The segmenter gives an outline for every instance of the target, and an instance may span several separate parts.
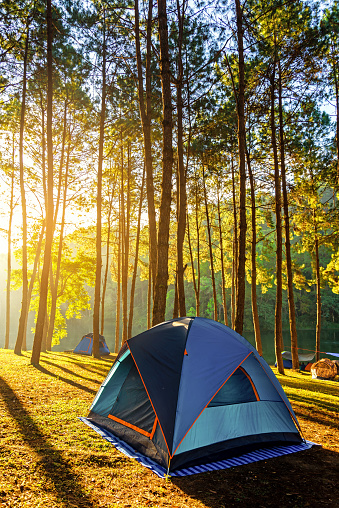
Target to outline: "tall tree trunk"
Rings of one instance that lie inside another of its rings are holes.
[[[333,71],[335,88],[336,106],[336,145],[337,165],[337,185],[339,188],[339,93],[338,74],[336,62],[336,58],[334,58],[333,61]]]
[[[293,280],[291,254],[290,235],[289,210],[288,203],[285,162],[285,146],[284,131],[283,116],[282,93],[281,66],[279,59],[278,65],[279,71],[279,120],[280,142],[281,174],[281,179],[283,195],[284,222],[285,228],[285,244],[287,273],[288,294],[289,316],[289,320],[291,341],[292,365],[293,370],[299,370],[298,347],[296,324],[295,308],[293,288]]]
[[[45,316],[45,321],[43,331],[43,335],[41,345],[41,352],[45,352],[44,353],[47,351],[47,333],[49,325],[48,312],[47,312]]]
[[[127,149],[127,182],[126,205],[126,219],[125,223],[124,246],[124,261],[123,280],[123,288],[122,292],[123,296],[123,326],[122,341],[123,343],[127,340],[128,336],[128,282],[129,260],[129,255],[130,213],[130,186],[131,164],[131,153],[130,155],[131,148],[128,140]]]
[[[105,300],[107,285],[109,267],[110,257],[110,248],[111,226],[111,221],[113,205],[113,201],[115,193],[116,179],[115,177],[112,186],[112,191],[110,196],[108,216],[107,219],[107,231],[106,254],[106,258],[104,278],[103,285],[102,293],[101,310],[101,332],[100,330],[101,335],[104,335],[105,310]]]
[[[176,268],[174,287],[174,295],[173,314],[173,319],[178,318],[179,316],[179,308],[178,289],[178,264]]]
[[[217,300],[216,289],[215,278],[213,258],[212,244],[211,233],[211,229],[209,215],[207,197],[205,180],[204,167],[203,168],[203,184],[204,198],[206,215],[207,227],[208,238],[209,252],[210,262],[211,276],[213,292],[214,310],[214,320],[217,321],[218,319]]]
[[[39,98],[41,113],[41,156],[42,178],[43,193],[45,205],[45,212],[47,213],[46,207],[47,205],[47,188],[46,165],[46,136],[45,116],[44,97],[43,92],[40,88],[39,93]]]
[[[272,73],[270,86],[271,90],[271,116],[270,120],[271,126],[271,137],[274,161],[275,200],[276,226],[276,295],[275,318],[275,349],[278,371],[280,374],[284,374],[283,360],[281,355],[282,349],[282,237],[281,214],[281,184],[279,170],[276,136],[275,111],[275,68],[276,62],[274,62],[274,68]]]
[[[53,268],[53,263],[50,264],[50,283],[51,303],[50,316],[48,322],[48,329],[46,332],[46,337],[45,342],[43,339],[43,344],[46,343],[46,351],[51,351],[53,338],[58,292],[58,286],[59,280],[61,259],[63,240],[63,231],[61,231],[59,239],[58,254],[56,262],[56,273],[54,279]],[[63,126],[63,130],[59,169],[59,175],[58,180],[57,195],[54,210],[54,232],[56,228],[60,202],[61,197],[62,181],[63,169],[66,143],[67,123],[67,117],[68,103],[66,99],[64,105]],[[64,214],[61,223],[61,229],[64,230],[64,219],[65,215]],[[69,160],[69,154],[68,156],[68,162]]]
[[[183,102],[182,97],[183,75],[182,49],[183,39],[183,29],[185,13],[185,0],[183,2],[181,11],[179,0],[177,0],[177,12],[179,29],[178,38],[178,56],[177,60],[178,68],[178,73],[176,83],[177,120],[177,133],[178,181],[177,208],[177,275],[176,273],[177,282],[178,306],[179,316],[182,317],[186,316],[185,292],[184,283],[184,273],[183,250],[186,227],[186,174],[183,155],[184,151],[183,142]]]
[[[101,301],[101,322],[100,335],[104,335],[105,312],[105,299],[107,287],[108,274],[109,266],[110,242],[111,225],[110,221],[111,215],[111,207],[112,203],[110,203],[110,211],[108,217],[107,230],[106,253],[106,259],[104,276],[102,292]]]
[[[187,215],[187,236],[189,248],[190,257],[192,273],[192,277],[195,296],[196,304],[196,316],[199,316],[200,306],[200,297],[198,289],[198,286],[195,273],[193,252],[191,238],[190,233],[189,218]]]
[[[97,177],[97,197],[96,204],[97,212],[96,235],[96,266],[95,289],[93,315],[93,346],[92,353],[94,358],[100,358],[99,339],[100,317],[100,304],[101,298],[100,294],[101,286],[102,255],[101,250],[101,238],[102,224],[101,220],[102,208],[102,183],[103,161],[103,154],[105,138],[105,124],[106,102],[106,47],[105,16],[105,7],[103,13],[103,50],[102,73],[102,89],[101,106],[100,123],[99,146],[98,168]]]
[[[124,153],[123,142],[122,129],[120,133],[121,150],[120,148],[121,162],[121,174],[120,197],[120,202],[121,206],[120,211],[121,235],[121,299],[121,303],[122,337],[122,344],[124,341],[124,302],[125,294],[127,286],[127,279],[125,263],[125,223],[126,219],[125,206],[125,192],[124,169]]]
[[[147,329],[150,329],[151,327],[152,304],[152,286],[153,288],[152,279],[152,274],[151,265],[149,262],[149,272],[148,283],[147,302]]]
[[[145,164],[144,167],[141,185],[140,192],[140,197],[138,214],[137,231],[135,250],[135,256],[133,272],[131,284],[130,297],[130,305],[128,327],[128,337],[129,339],[132,335],[133,316],[134,310],[134,301],[135,287],[137,274],[139,255],[140,231],[142,210],[143,198],[143,194],[145,178]]]
[[[43,221],[37,245],[35,250],[35,254],[33,266],[32,273],[29,284],[28,291],[28,307],[29,309],[32,294],[35,280],[38,269],[41,254],[42,244],[44,238],[45,228],[45,221]],[[25,333],[22,349],[26,351],[26,335]],[[27,328],[28,314],[27,312],[26,316],[25,331]]]
[[[40,87],[39,92],[39,101],[41,113],[41,159],[42,175],[43,197],[45,205],[45,216],[47,216],[47,204],[48,200],[47,183],[46,160],[46,154],[47,150],[46,141],[46,130],[45,115],[46,113],[44,105],[45,98],[42,90]],[[30,304],[30,297],[28,297],[28,304],[26,318],[26,322],[24,330],[22,349],[26,350],[27,331],[27,327],[28,315]],[[51,266],[50,269],[51,272]]]
[[[199,210],[198,205],[199,207],[198,190],[198,181],[195,190],[195,220],[197,240],[197,282],[196,287],[197,285],[196,300],[196,316],[200,316],[200,294],[201,278],[200,255],[200,238],[199,215]]]
[[[62,208],[62,213],[60,229],[60,233],[58,249],[58,253],[56,263],[56,269],[55,278],[52,286],[51,283],[51,309],[50,313],[49,326],[47,338],[47,346],[46,344],[47,351],[51,351],[54,328],[57,303],[59,282],[61,265],[62,253],[64,234],[65,222],[67,198],[68,175],[69,171],[70,147],[70,143],[68,144],[67,155],[65,173],[64,190]],[[51,281],[54,275],[51,272]],[[52,266],[50,271],[52,272]]]
[[[228,321],[226,301],[225,273],[224,260],[223,238],[222,227],[221,213],[220,204],[220,196],[219,179],[217,182],[217,199],[218,215],[219,237],[220,252],[221,272],[221,283],[223,307],[224,318],[224,322],[227,327],[228,325]]]
[[[257,296],[256,287],[257,281],[256,258],[256,245],[257,241],[256,224],[256,213],[255,190],[255,184],[251,164],[250,156],[248,150],[246,149],[247,164],[249,176],[251,195],[251,220],[252,230],[251,253],[251,294],[252,314],[255,337],[256,348],[259,354],[262,356],[262,345],[258,312],[257,303]]]
[[[121,194],[120,192],[119,201],[119,215],[118,238],[118,252],[117,261],[118,265],[117,274],[117,291],[116,314],[115,338],[115,353],[118,353],[120,346],[120,310],[121,304],[120,306],[121,292],[121,257],[122,259],[121,252],[122,235],[121,214],[122,214],[121,207]]]
[[[54,213],[54,220],[55,226],[57,220],[60,202],[61,198],[62,180],[64,161],[66,147],[67,127],[67,122],[68,102],[66,99],[64,104],[63,127],[63,131],[61,148],[59,168],[58,186],[55,206]]]
[[[136,53],[138,84],[138,92],[140,113],[143,132],[144,147],[146,171],[146,190],[148,206],[148,214],[150,238],[150,260],[153,282],[154,284],[156,277],[157,253],[157,241],[156,218],[154,196],[153,168],[152,155],[151,124],[152,115],[151,96],[152,98],[151,81],[151,52],[152,46],[151,42],[152,34],[152,19],[153,1],[149,0],[148,9],[146,40],[146,73],[145,77],[146,87],[146,104],[145,104],[141,53],[140,42],[139,1],[135,0],[135,31]]]
[[[15,169],[15,137],[13,134],[12,168],[11,179],[10,211],[8,227],[7,242],[7,271],[6,294],[6,322],[5,339],[4,348],[7,349],[9,348],[10,324],[10,306],[11,300],[10,296],[11,274],[11,262],[12,252],[11,248],[12,244],[12,226],[14,207],[14,191]]]
[[[233,235],[232,250],[233,254],[232,265],[232,293],[231,297],[232,319],[232,328],[235,329],[236,303],[237,284],[237,280],[236,276],[238,263],[237,264],[238,258],[238,218],[236,202],[235,179],[235,173],[234,168],[233,157],[231,157],[232,182],[233,210]]]
[[[316,334],[316,361],[320,361],[320,346],[321,324],[321,284],[320,273],[319,250],[319,245],[317,225],[315,218],[315,212],[313,212],[314,223],[315,241],[315,268],[316,276],[317,308]]]
[[[162,90],[163,116],[163,144],[161,197],[158,236],[157,269],[154,291],[153,310],[152,322],[153,326],[165,320],[166,300],[168,281],[168,260],[169,234],[171,203],[173,154],[172,143],[172,112],[170,68],[169,54],[166,0],[158,0],[158,24],[160,48],[160,71]]]
[[[41,345],[47,310],[47,303],[49,275],[54,228],[53,185],[53,149],[52,120],[53,112],[52,108],[53,102],[53,75],[52,36],[53,30],[51,0],[47,0],[47,75],[48,79],[47,94],[47,148],[48,154],[47,191],[46,235],[42,273],[41,278],[39,306],[31,359],[31,363],[35,365],[39,364]]]
[[[237,103],[238,131],[239,169],[239,243],[237,276],[236,301],[235,331],[242,335],[243,328],[245,301],[245,274],[246,252],[246,231],[247,227],[246,220],[246,179],[245,156],[245,144],[246,140],[245,121],[245,77],[244,72],[245,68],[244,61],[243,34],[243,18],[240,0],[235,0],[237,21],[237,30],[239,69],[239,79]]]
[[[25,328],[25,324],[27,320],[28,308],[28,303],[27,294],[28,290],[27,267],[27,218],[26,199],[24,181],[24,174],[23,151],[25,121],[26,101],[27,79],[28,48],[29,44],[29,28],[27,25],[27,31],[25,45],[23,76],[22,101],[21,106],[20,131],[19,149],[20,173],[20,186],[22,209],[22,216],[23,220],[22,227],[22,277],[23,281],[22,290],[22,302],[17,336],[14,353],[20,356],[22,347],[23,340],[26,332]]]

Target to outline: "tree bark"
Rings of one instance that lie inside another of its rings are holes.
[[[194,265],[194,261],[192,245],[190,233],[189,218],[188,216],[187,219],[187,236],[189,248],[190,257],[192,273],[192,277],[195,296],[196,304],[196,316],[199,316],[200,306],[200,297],[198,289],[198,286],[195,273]]]
[[[259,354],[262,356],[262,345],[258,312],[257,303],[257,297],[256,286],[257,282],[256,259],[256,245],[257,241],[256,226],[256,213],[255,190],[255,184],[252,170],[251,166],[251,162],[248,150],[246,150],[248,173],[249,171],[249,177],[251,193],[251,218],[252,230],[251,253],[251,292],[252,314],[255,336],[256,348]]]
[[[122,332],[122,338],[121,342],[124,343],[124,302],[125,296],[127,289],[127,278],[125,262],[125,227],[126,223],[125,202],[125,182],[124,175],[124,153],[122,129],[120,134],[121,140],[121,175],[120,198],[120,213],[121,235],[120,245],[121,251],[121,264],[120,262],[121,270],[121,310]]]
[[[63,244],[65,223],[66,209],[66,204],[68,180],[69,165],[70,153],[70,144],[68,144],[67,156],[66,163],[65,174],[64,191],[62,207],[62,213],[60,229],[60,233],[58,251],[57,259],[56,264],[56,269],[55,278],[53,282],[53,286],[51,283],[51,307],[47,340],[47,351],[51,351],[54,328],[56,311],[58,294],[58,290],[61,264]],[[52,266],[51,267],[51,274],[50,278],[53,279]]]
[[[235,329],[236,303],[237,283],[236,275],[237,271],[238,251],[238,219],[236,202],[235,179],[235,174],[233,161],[233,157],[231,158],[232,180],[232,185],[233,207],[233,236],[232,249],[233,253],[232,266],[232,293],[231,297],[232,319],[232,328]]]
[[[106,259],[104,276],[102,292],[101,299],[101,320],[100,335],[104,335],[105,312],[105,301],[107,286],[108,275],[109,265],[110,243],[110,235],[111,231],[110,216],[111,213],[109,213],[107,226],[107,230],[106,253]]]
[[[62,211],[63,217],[61,223],[61,228],[59,240],[58,253],[56,264],[56,273],[54,279],[53,268],[53,261],[50,265],[50,284],[51,302],[50,317],[48,321],[48,327],[46,339],[46,350],[51,352],[53,338],[58,292],[59,277],[63,242],[63,235],[65,215],[65,210]],[[61,196],[62,179],[65,151],[67,127],[67,119],[68,103],[66,98],[64,105],[63,126],[63,131],[59,169],[59,173],[57,195],[54,210],[54,231],[56,228]],[[69,147],[68,150],[68,160],[67,164],[69,164]],[[66,193],[66,182],[64,188]],[[64,200],[64,207],[65,205],[65,198]]]
[[[334,57],[333,66],[333,71],[335,88],[336,106],[336,145],[337,165],[337,185],[339,188],[339,93],[338,76],[337,69],[336,60]]]
[[[22,277],[23,281],[22,290],[22,300],[16,344],[15,343],[14,353],[21,356],[22,345],[26,331],[25,324],[27,320],[28,308],[28,301],[27,294],[28,290],[27,267],[27,217],[26,200],[24,180],[23,146],[24,140],[25,117],[26,107],[27,74],[28,53],[29,41],[29,26],[27,26],[27,31],[25,45],[23,76],[22,101],[21,106],[20,129],[19,151],[20,169],[20,186],[22,209],[22,216],[23,220],[22,227]]]
[[[237,21],[238,56],[239,62],[239,85],[237,101],[238,131],[239,167],[239,243],[237,275],[236,302],[235,331],[242,335],[243,327],[245,300],[245,274],[246,252],[246,231],[247,227],[246,220],[246,180],[245,157],[245,145],[246,141],[245,120],[245,79],[244,72],[245,68],[244,61],[243,34],[243,23],[242,10],[240,0],[235,0]]]
[[[111,218],[112,214],[113,202],[115,191],[116,179],[114,179],[112,186],[112,190],[109,203],[109,208],[107,220],[107,231],[106,254],[106,260],[104,277],[102,293],[101,310],[101,335],[104,335],[105,309],[105,300],[107,285],[109,267],[110,257],[110,248],[111,226]]]
[[[41,254],[42,244],[44,236],[45,230],[45,221],[43,221],[38,241],[35,252],[33,267],[28,289],[28,308],[29,308],[35,280],[38,269]],[[22,349],[26,350],[26,332],[25,334]],[[26,315],[25,331],[27,328],[28,312]]]
[[[313,212],[314,223],[315,241],[315,268],[316,274],[317,308],[316,334],[316,361],[320,361],[320,347],[321,325],[321,284],[320,271],[319,250],[319,246],[318,233],[315,215],[315,212]]]
[[[118,265],[117,274],[117,292],[116,313],[116,317],[115,338],[115,353],[118,353],[120,346],[120,308],[121,288],[120,284],[121,274],[121,249],[122,237],[121,214],[121,194],[120,192],[119,201],[119,215],[118,238],[118,252],[117,261]]]
[[[172,179],[173,154],[172,143],[172,112],[171,91],[170,68],[169,54],[166,0],[158,0],[158,24],[160,47],[160,71],[162,90],[163,116],[163,141],[162,164],[162,176],[160,209],[158,239],[157,268],[154,292],[152,324],[153,326],[165,320],[166,300],[168,281],[168,260],[169,234],[171,203]]]
[[[140,41],[139,3],[135,0],[135,32],[138,87],[139,107],[143,133],[146,173],[146,190],[148,206],[148,214],[150,238],[150,259],[153,281],[154,283],[156,276],[157,254],[157,239],[156,218],[154,196],[153,168],[152,151],[151,128],[152,111],[151,102],[151,51],[152,19],[153,1],[149,0],[146,39],[146,73],[145,77],[146,87],[146,104],[145,104]]]
[[[46,138],[45,133],[46,129],[45,122],[45,116],[44,99],[43,92],[40,88],[39,93],[41,116],[41,149],[42,147],[41,156],[42,176],[43,194],[45,203],[47,206],[47,188],[46,181],[47,183],[46,172]],[[47,212],[45,207],[46,214]]]
[[[196,294],[196,316],[200,317],[200,291],[201,279],[200,256],[200,239],[199,210],[198,187],[198,179],[197,184],[195,188],[195,220],[197,240],[197,281],[196,285],[197,289]]]
[[[149,264],[149,274],[148,283],[147,302],[147,329],[150,329],[151,327],[152,306],[152,286],[153,288],[152,279],[152,275],[151,264]]]
[[[105,124],[106,102],[106,48],[105,17],[105,7],[103,13],[103,50],[102,73],[102,89],[101,106],[100,123],[99,146],[98,168],[97,177],[97,195],[96,204],[97,212],[96,235],[96,266],[95,289],[93,315],[93,346],[92,353],[94,358],[100,358],[99,341],[100,315],[100,307],[101,295],[100,297],[101,285],[102,255],[101,250],[101,238],[102,224],[101,220],[102,206],[102,182],[103,160],[103,154],[105,138]]]
[[[178,38],[178,56],[177,60],[178,68],[178,73],[176,82],[177,122],[177,133],[178,181],[177,206],[177,271],[176,275],[177,283],[176,285],[178,298],[178,312],[180,317],[186,316],[185,292],[184,283],[184,273],[183,250],[186,227],[186,173],[184,164],[183,129],[183,102],[182,97],[183,75],[182,49],[185,2],[183,2],[181,13],[179,0],[177,0],[177,12],[179,29]]]
[[[60,158],[59,171],[58,186],[57,195],[54,212],[54,222],[56,226],[56,224],[59,208],[61,198],[62,178],[63,168],[64,164],[65,150],[66,145],[67,127],[68,100],[66,98],[64,105],[63,128],[63,132]]]
[[[129,260],[129,246],[130,212],[130,181],[131,167],[130,144],[128,141],[127,152],[127,182],[126,205],[126,218],[125,223],[124,246],[124,264],[122,289],[123,301],[123,326],[122,341],[123,343],[127,340],[128,336],[128,282]]]
[[[143,194],[145,178],[145,164],[144,167],[141,185],[140,192],[140,197],[138,215],[137,232],[135,249],[135,253],[134,266],[131,284],[130,299],[130,305],[128,327],[128,337],[129,339],[132,335],[133,316],[134,310],[134,301],[135,287],[137,274],[139,255],[140,231],[141,219],[143,199]]]
[[[281,216],[281,184],[279,170],[276,136],[275,111],[275,67],[276,63],[274,60],[274,67],[270,81],[271,103],[270,124],[271,122],[271,139],[273,152],[274,162],[275,199],[276,227],[276,295],[275,318],[275,349],[278,371],[280,374],[284,374],[283,360],[281,355],[282,349],[282,239]]]
[[[47,333],[49,325],[48,313],[46,313],[45,317],[45,321],[43,331],[43,335],[41,345],[41,352],[44,352],[44,354],[47,350]]]
[[[178,318],[179,316],[179,308],[178,289],[178,266],[177,266],[175,275],[174,290],[174,295],[173,314],[173,319]]]
[[[47,310],[47,300],[48,292],[49,272],[51,260],[51,254],[54,231],[54,217],[53,194],[53,146],[52,123],[53,112],[52,108],[53,102],[53,68],[52,45],[53,32],[52,15],[51,0],[47,0],[47,75],[48,79],[47,94],[47,142],[48,160],[47,183],[47,202],[46,225],[46,236],[43,265],[41,279],[39,307],[31,359],[31,364],[35,365],[39,364],[41,345]]]
[[[217,321],[218,319],[217,300],[216,289],[215,278],[213,258],[212,244],[211,233],[211,229],[209,215],[206,189],[205,180],[204,167],[203,170],[203,185],[204,197],[205,207],[207,226],[208,238],[209,252],[210,262],[211,276],[213,293],[214,309],[214,320]]]
[[[15,138],[13,134],[13,142],[12,163],[11,184],[10,207],[9,221],[8,225],[7,244],[7,271],[6,294],[6,323],[5,338],[4,349],[9,349],[10,324],[10,308],[11,300],[10,296],[11,276],[11,260],[12,252],[11,248],[12,244],[12,226],[14,207],[14,195],[15,165]]]
[[[222,229],[222,225],[220,205],[220,198],[219,179],[217,182],[217,197],[218,215],[219,237],[220,252],[221,270],[221,274],[222,296],[223,304],[224,322],[227,327],[228,325],[228,321],[226,301],[225,273],[224,260],[223,238]]]
[[[285,148],[284,129],[283,116],[282,93],[281,66],[279,60],[278,64],[279,72],[279,120],[280,142],[281,175],[283,197],[284,221],[285,229],[285,246],[286,256],[287,274],[288,294],[289,316],[291,342],[292,364],[293,370],[299,370],[298,347],[296,324],[295,308],[293,288],[293,280],[291,255],[290,234],[289,212],[287,190],[286,176],[285,159]]]

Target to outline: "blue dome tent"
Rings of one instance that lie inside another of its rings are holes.
[[[73,351],[74,353],[86,355],[91,355],[93,347],[93,333],[89,333],[84,335],[79,343]],[[99,352],[101,356],[109,355],[110,351],[106,343],[104,336],[99,334]]]
[[[193,472],[208,470],[206,464],[213,464],[260,449],[276,447],[285,449],[279,455],[304,448],[300,445],[306,445],[301,437],[299,425],[290,403],[271,369],[251,344],[233,330],[219,323],[205,318],[196,317],[175,319],[160,324],[126,341],[122,347],[108,375],[99,390],[92,404],[88,417],[80,419],[126,453],[134,457],[161,476],[168,474],[176,475],[193,467]]]

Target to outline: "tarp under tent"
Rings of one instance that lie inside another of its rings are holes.
[[[79,343],[73,351],[74,353],[86,355],[91,355],[93,347],[93,333],[89,333],[84,335]],[[99,352],[101,356],[109,355],[110,351],[106,343],[104,336],[99,335]]]
[[[88,417],[80,419],[130,457],[135,458],[160,476],[179,476],[240,465],[309,448],[313,444],[304,441],[301,436],[299,424],[288,399],[274,374],[266,362],[249,342],[227,326],[205,318],[196,317],[175,319],[160,324],[126,341],[122,347],[108,375],[101,386],[92,404]]]

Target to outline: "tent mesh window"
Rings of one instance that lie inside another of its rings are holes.
[[[258,400],[258,398],[253,385],[249,377],[242,368],[238,368],[230,377],[216,394],[207,407],[212,407],[239,404],[249,402],[254,402]]]
[[[151,434],[155,419],[155,414],[144,386],[135,365],[133,364],[122,386],[110,413],[110,417],[114,417],[135,427],[135,430],[141,429]]]

